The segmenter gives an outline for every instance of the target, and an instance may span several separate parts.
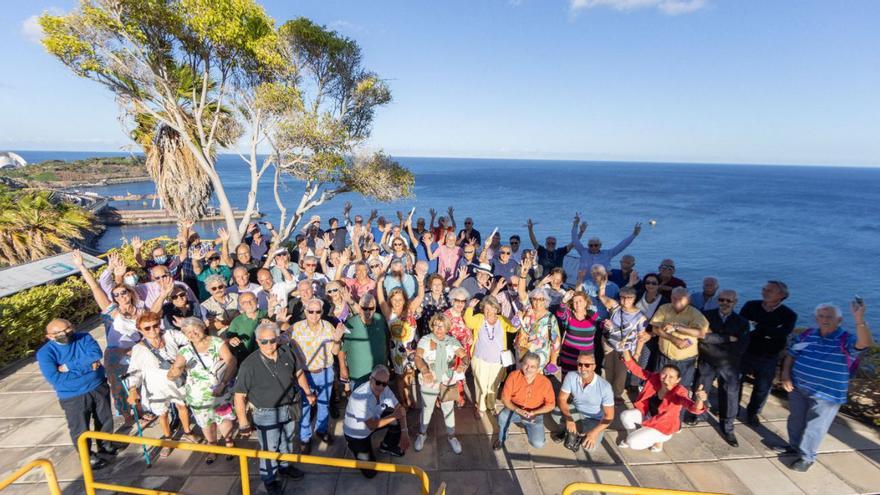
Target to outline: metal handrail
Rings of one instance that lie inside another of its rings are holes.
[[[725,494],[706,492],[676,490],[656,488],[626,486],[586,482],[575,482],[566,486],[563,490],[562,495],[573,495],[578,491],[596,491],[614,494],[637,495],[725,495]]]
[[[172,492],[124,486],[95,482],[89,460],[88,440],[95,440],[160,447],[223,455],[239,456],[242,494],[250,494],[250,479],[248,473],[247,459],[252,458],[352,469],[367,469],[384,472],[407,474],[415,476],[420,479],[422,495],[430,495],[430,481],[424,470],[414,466],[296,454],[287,454],[243,448],[188,443],[175,441],[107,433],[96,431],[87,431],[80,436],[77,442],[82,468],[86,495],[95,495],[96,489],[145,495],[176,495]]]
[[[4,489],[35,468],[41,468],[44,472],[48,486],[51,495],[61,495],[61,491],[53,464],[48,459],[40,458],[30,462],[17,470],[6,478],[0,481],[0,492]]]

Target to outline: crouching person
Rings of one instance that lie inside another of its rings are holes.
[[[498,416],[499,436],[493,445],[494,450],[502,449],[511,423],[518,423],[523,425],[527,433],[529,444],[534,448],[542,448],[545,442],[545,431],[543,421],[543,415],[552,411],[555,407],[555,398],[553,388],[549,379],[540,372],[541,357],[533,352],[525,352],[520,361],[521,369],[513,371],[506,381],[502,391],[502,400],[505,407],[501,411]]]
[[[614,395],[612,385],[602,377],[596,375],[596,360],[592,351],[581,351],[577,359],[577,371],[570,371],[565,377],[558,398],[558,407],[551,415],[555,422],[565,421],[560,430],[551,436],[556,443],[565,440],[566,447],[575,452],[581,445],[585,451],[593,451],[601,444],[604,432],[614,420]]]

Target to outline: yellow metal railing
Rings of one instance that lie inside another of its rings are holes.
[[[35,468],[42,468],[46,477],[50,495],[61,495],[61,491],[53,465],[50,461],[41,458],[30,462],[16,471],[0,482],[0,491],[1,491]]]
[[[613,494],[636,495],[725,495],[716,493],[665,489],[641,487],[636,487],[585,482],[576,482],[568,485],[563,489],[562,495],[573,495],[577,492],[582,491],[593,491]]]
[[[295,454],[282,454],[273,452],[242,448],[188,443],[150,438],[113,434],[95,431],[87,431],[78,438],[78,447],[82,468],[86,495],[95,495],[96,489],[145,495],[176,495],[171,492],[95,482],[89,461],[88,440],[97,440],[128,444],[146,445],[153,447],[163,447],[198,452],[237,456],[239,460],[241,475],[241,492],[246,495],[251,493],[247,459],[252,458],[352,469],[368,469],[377,471],[413,475],[420,479],[422,495],[429,495],[430,483],[427,474],[420,468],[413,466]]]

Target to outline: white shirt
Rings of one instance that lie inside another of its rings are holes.
[[[393,409],[397,406],[398,402],[388,386],[384,387],[378,401],[371,388],[371,382],[367,381],[356,388],[352,393],[348,401],[345,414],[343,429],[345,435],[354,438],[360,439],[369,437],[372,432],[366,425],[366,420],[380,419],[384,409]]]

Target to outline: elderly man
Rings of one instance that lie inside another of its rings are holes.
[[[719,282],[717,278],[713,276],[708,276],[703,279],[702,286],[702,291],[692,291],[690,294],[691,305],[705,313],[710,310],[717,309],[719,306],[717,299],[718,296]]]
[[[406,294],[407,298],[411,298],[415,296],[417,291],[417,281],[413,275],[406,273],[404,263],[399,260],[393,260],[390,265],[388,273],[384,279],[383,286],[386,294],[390,294],[393,289],[401,286]],[[417,263],[425,263],[423,260]]]
[[[604,297],[615,300],[619,297],[619,287],[614,283],[609,281],[605,266],[598,264],[594,264],[590,269],[590,278],[576,284],[590,297],[594,311],[598,314],[600,319],[606,319],[609,315],[608,309],[600,297],[600,289],[604,285]],[[579,272],[579,278],[583,277],[583,272]]]
[[[298,285],[290,271],[284,269],[285,278],[280,281],[276,281],[268,269],[262,268],[257,273],[257,278],[259,285],[259,289],[255,292],[258,298],[258,303],[261,309],[265,309],[271,314],[276,313],[279,309],[287,307],[289,294],[295,290]],[[274,301],[275,307],[269,308],[269,300]]]
[[[512,276],[518,272],[519,265],[512,255],[512,249],[510,245],[501,245],[496,254],[496,258],[491,261],[493,274],[509,279]]]
[[[355,389],[368,380],[371,372],[377,365],[386,363],[388,359],[387,324],[382,314],[378,311],[376,298],[371,293],[365,293],[360,297],[358,305],[353,308],[354,316],[349,317],[345,322],[348,332],[345,336],[342,347],[338,355],[340,375],[339,380],[346,392]]]
[[[297,386],[304,391],[308,404],[315,404],[316,398],[306,379],[303,364],[288,346],[279,346],[279,327],[273,323],[261,323],[256,329],[256,340],[259,349],[241,363],[233,390],[235,410],[241,433],[246,434],[252,432],[255,426],[258,431],[260,449],[284,454],[291,453],[291,445],[296,429],[300,406]],[[304,473],[288,462],[278,462],[268,459],[260,459],[260,476],[270,495],[283,493],[282,486],[276,479],[277,472],[296,480],[302,479]],[[248,420],[247,407],[249,401],[253,406],[253,427]]]
[[[464,248],[472,239],[476,245],[480,245],[482,241],[481,235],[479,231],[473,228],[474,223],[472,217],[467,217],[464,221],[464,228],[458,232],[458,240],[460,247]]]
[[[116,265],[111,267],[108,262],[108,269],[103,271],[99,278],[99,284],[110,299],[113,283],[132,285],[141,301],[145,303],[146,307],[152,307],[163,293],[165,280],[174,278],[166,265],[156,265],[150,269],[150,281],[138,284],[132,284],[127,278],[129,273],[119,258],[111,261]],[[186,290],[187,298],[192,301],[197,301],[196,297],[188,285],[175,280],[174,285]]]
[[[145,269],[152,274],[151,269],[156,266],[166,266],[174,279],[179,279],[179,271],[181,263],[180,257],[176,256],[168,256],[164,246],[160,244],[156,245],[151,251],[150,257],[145,260],[142,253],[143,244],[140,238],[136,236],[131,239],[131,245],[133,249],[135,262],[141,267]]]
[[[69,321],[62,319],[53,319],[46,327],[46,342],[35,355],[42,374],[53,387],[65,414],[72,442],[76,447],[79,436],[90,429],[90,423],[94,420],[95,428],[106,433],[113,433],[113,421],[109,387],[105,377],[105,371],[101,363],[102,353],[100,346],[87,332],[75,333],[73,325]],[[101,469],[107,465],[106,461],[95,453],[90,452],[90,464],[93,469]],[[98,441],[98,454],[116,455],[117,450],[114,446]]]
[[[387,430],[379,447],[379,452],[402,458],[411,443],[408,432],[406,410],[398,401],[389,387],[390,373],[385,365],[379,364],[373,368],[368,381],[354,389],[348,401],[343,426],[343,431],[348,446],[357,460],[375,462],[376,460],[372,445],[372,435],[382,430]],[[378,473],[373,470],[362,470],[362,474],[369,479],[375,477]]]
[[[232,320],[224,336],[232,352],[240,363],[256,350],[255,330],[262,320],[268,317],[267,312],[258,308],[257,296],[250,291],[239,295],[238,303],[241,313]]]
[[[612,269],[609,273],[609,280],[621,288],[625,286],[636,286],[638,283],[638,274],[633,270],[636,263],[635,257],[629,254],[624,254],[619,261],[620,269]],[[631,278],[635,276],[635,283],[631,284]]]
[[[658,278],[659,284],[659,294],[663,297],[671,298],[671,293],[674,288],[681,287],[686,288],[687,284],[682,280],[674,276],[676,269],[674,261],[671,259],[663,259],[658,267],[658,272],[649,274],[645,276],[652,275]]]
[[[766,402],[779,364],[780,355],[784,350],[789,336],[794,329],[797,319],[797,314],[782,303],[789,295],[788,286],[781,281],[771,280],[766,283],[762,289],[762,300],[747,301],[740,310],[740,315],[751,322],[752,328],[748,346],[742,360],[741,371],[743,375],[750,374],[754,376],[754,383],[747,409],[747,422],[753,426],[760,426],[760,420],[758,415]]]
[[[196,274],[199,285],[199,299],[203,300],[210,296],[210,292],[206,286],[206,280],[210,277],[216,275],[223,277],[226,284],[231,279],[232,273],[231,269],[222,258],[226,258],[214,251],[209,251],[203,256],[207,264],[206,268],[201,262],[201,255],[195,252],[192,257],[193,261],[193,269]]]
[[[259,260],[253,256],[251,248],[252,247],[243,242],[236,246],[233,270],[240,267],[246,271],[250,282],[256,282],[256,272],[262,265]]]
[[[302,354],[307,377],[310,388],[317,396],[317,413],[315,430],[319,439],[327,444],[332,443],[332,437],[329,431],[329,403],[335,376],[334,371],[334,356],[338,354],[341,347],[341,340],[346,328],[341,322],[335,327],[329,322],[321,318],[324,304],[320,299],[315,298],[306,303],[306,319],[294,324],[291,329],[291,342]],[[303,401],[302,425],[300,429],[300,439],[302,447],[302,454],[310,455],[312,430],[311,425],[311,404]]]
[[[577,359],[577,371],[572,371],[566,374],[557,400],[558,410],[554,410],[552,417],[556,423],[564,418],[564,426],[551,436],[555,442],[560,442],[571,436],[582,437],[579,444],[587,451],[594,451],[601,443],[605,431],[614,420],[614,395],[610,383],[596,374],[596,360],[592,351],[581,351]],[[569,406],[569,398],[573,402]]]
[[[257,265],[261,265],[263,260],[269,249],[271,238],[265,236],[259,226],[259,223],[252,223],[248,233],[244,239],[245,243],[250,247],[251,257]],[[272,224],[265,221],[265,226],[273,238],[276,235]]]
[[[565,257],[574,246],[573,243],[557,248],[557,239],[553,236],[546,237],[544,245],[540,245],[534,232],[534,223],[531,218],[527,220],[527,226],[530,240],[537,254],[537,263],[541,268],[538,276],[541,277],[548,275],[553,268],[561,268]],[[578,238],[582,235],[587,225],[584,225],[583,229],[579,231]]]
[[[292,297],[288,297],[287,309],[287,313],[290,317],[291,322],[298,322],[306,318],[306,304],[311,300],[316,297],[311,283],[305,279],[297,283],[296,287],[297,289],[295,293],[291,293]],[[331,305],[328,301],[323,303],[323,314],[328,314]]]
[[[250,292],[255,294],[260,291],[260,285],[251,281],[250,275],[248,269],[242,265],[237,265],[233,270],[232,283],[227,290],[231,293],[236,293],[240,295],[246,292]]]
[[[789,393],[789,405],[790,413],[787,423],[787,429],[790,447],[786,450],[801,456],[789,467],[793,470],[803,472],[808,470],[815,461],[820,442],[826,434],[841,405],[847,402],[849,380],[852,375],[851,368],[860,353],[874,344],[872,334],[864,319],[865,305],[861,299],[857,298],[850,304],[856,328],[855,335],[841,328],[842,318],[839,307],[829,303],[821,304],[815,309],[815,317],[818,328],[808,329],[793,340],[783,363],[781,376],[784,389]]]
[[[580,223],[580,217],[578,213],[574,218],[574,220],[571,231],[571,242],[574,248],[580,255],[579,270],[589,270],[594,264],[602,264],[607,270],[611,270],[611,262],[614,257],[628,247],[639,234],[641,230],[641,224],[636,222],[632,234],[621,241],[614,247],[603,251],[601,240],[597,237],[590,238],[586,247],[582,244],[578,230],[578,226]]]
[[[511,423],[522,424],[526,431],[529,444],[534,448],[541,448],[545,442],[545,433],[543,415],[552,411],[556,405],[553,388],[550,381],[540,370],[541,356],[532,352],[527,352],[521,357],[520,364],[521,368],[512,372],[505,382],[501,396],[504,407],[498,415],[499,433],[498,439],[493,443],[493,450],[501,450],[507,437],[509,427]]]
[[[737,293],[732,290],[721,290],[717,296],[718,308],[702,312],[709,323],[709,332],[698,343],[699,357],[698,378],[694,386],[702,385],[704,390],[709,391],[716,377],[718,378],[719,420],[722,435],[726,442],[734,447],[738,447],[738,441],[734,433],[734,421],[737,415],[739,403],[740,378],[739,373],[741,357],[748,342],[749,326],[748,320],[733,311],[737,301]],[[685,422],[690,425],[696,424],[701,418],[687,412]]]
[[[672,290],[670,303],[660,306],[650,322],[653,328],[653,334],[659,338],[658,346],[660,354],[657,364],[657,370],[669,364],[677,366],[680,371],[681,383],[688,387],[693,384],[698,352],[698,341],[706,335],[709,327],[709,323],[700,311],[690,305],[687,290],[681,286]]]
[[[306,256],[302,263],[302,270],[298,277],[299,281],[305,280],[311,282],[314,293],[319,297],[323,297],[326,284],[330,282],[327,276],[316,271],[318,267],[319,258],[314,256]]]
[[[201,308],[203,313],[202,317],[207,323],[209,328],[217,335],[226,330],[233,319],[239,314],[240,310],[238,300],[238,294],[232,293],[227,293],[227,286],[223,275],[213,275],[206,278],[204,284],[206,289],[212,295],[201,303]]]

